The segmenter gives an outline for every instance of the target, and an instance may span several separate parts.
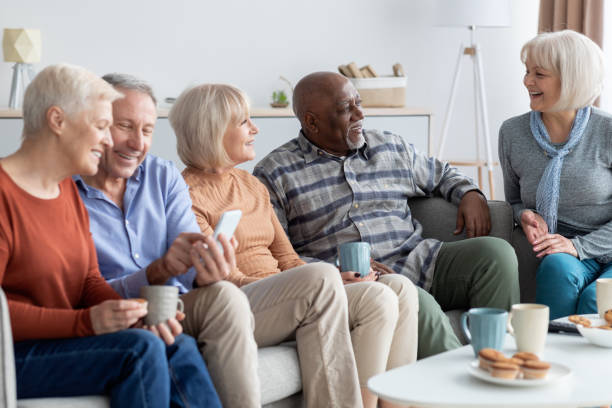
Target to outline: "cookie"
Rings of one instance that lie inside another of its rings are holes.
[[[508,379],[514,379],[518,376],[519,372],[519,366],[515,364],[504,362],[496,362],[491,365],[490,374],[494,377]]]
[[[521,367],[521,371],[523,375],[523,378],[527,380],[532,379],[542,379],[546,377],[550,368],[550,364],[546,362],[542,361],[531,360],[525,362],[525,364]]]
[[[511,357],[509,358],[505,358],[502,360],[499,361],[501,362],[505,362],[521,366],[525,363],[525,360],[515,357]]]
[[[536,354],[528,352],[518,352],[513,355],[513,358],[516,358],[524,361],[523,365],[525,362],[533,360],[537,361],[539,358]]]
[[[480,368],[486,371],[489,371],[492,364],[499,361],[506,359],[503,353],[497,350],[490,348],[483,348],[478,352],[479,366]]]
[[[612,309],[608,310],[604,313],[604,318],[608,324],[612,324]]]
[[[579,324],[585,327],[591,327],[591,321],[587,318],[583,316],[577,315],[572,315],[568,317],[569,321],[575,324]]]

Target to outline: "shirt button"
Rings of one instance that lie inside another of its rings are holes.
[[[129,225],[129,220],[126,220],[125,223],[127,225]]]
[[[389,188],[389,185],[387,184],[384,185],[385,188]]]
[[[364,225],[362,221],[361,223],[360,221],[359,226],[363,227]]]
[[[140,255],[137,253],[135,253],[134,256],[136,259],[139,259]]]
[[[354,208],[358,208],[360,206],[358,204],[354,204]]]
[[[318,155],[322,155],[322,152],[320,151],[318,151]]]

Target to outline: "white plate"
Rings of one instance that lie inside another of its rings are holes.
[[[588,318],[591,322],[591,328],[587,328],[579,324],[576,325],[577,328],[581,335],[586,338],[589,342],[602,347],[612,348],[612,330],[600,329],[596,327],[599,326],[604,325],[608,323],[597,314],[585,314],[584,317]],[[568,321],[566,317],[562,319]]]
[[[473,376],[479,379],[492,383],[506,386],[521,387],[539,386],[554,383],[572,375],[571,369],[563,365],[556,363],[550,363],[551,366],[548,373],[547,377],[543,379],[507,379],[494,377],[488,372],[480,368],[478,360],[473,360],[468,367],[468,372]]]

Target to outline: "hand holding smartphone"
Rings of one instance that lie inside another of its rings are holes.
[[[223,213],[219,221],[216,225],[214,231],[213,236],[222,254],[223,252],[223,248],[218,240],[218,235],[223,233],[228,240],[232,237],[237,226],[241,218],[242,213],[241,210],[231,210]]]

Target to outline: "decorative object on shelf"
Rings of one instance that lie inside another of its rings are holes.
[[[457,26],[467,28],[472,36],[469,46],[460,45],[449,99],[444,120],[437,158],[442,158],[451,115],[453,110],[463,56],[469,56],[472,61],[474,81],[476,136],[476,160],[464,162],[450,162],[455,165],[474,166],[478,167],[478,178],[479,186],[482,190],[482,168],[486,166],[488,170],[490,199],[494,199],[493,182],[493,163],[491,147],[482,57],[482,50],[476,40],[476,27],[507,27],[511,25],[511,17],[510,0],[437,0],[436,14],[438,26]],[[486,162],[480,159],[479,137],[480,132],[484,138],[486,153]]]
[[[273,91],[271,106],[277,108],[284,108],[288,106],[289,104],[288,98],[283,90]]]
[[[284,89],[278,89],[272,93],[272,101],[270,104],[271,107],[276,108],[284,108],[288,107],[289,103],[289,99]],[[290,81],[284,77],[280,75],[279,79],[287,84],[293,93],[293,87]]]
[[[21,94],[27,85],[25,81],[25,73],[31,82],[34,76],[34,71],[31,64],[41,61],[41,37],[40,30],[36,29],[20,29],[4,29],[3,36],[3,49],[4,61],[9,62],[14,62],[10,96],[9,99],[9,107],[16,110],[19,106],[21,101]]]
[[[404,75],[402,66],[398,63],[393,65],[394,76],[379,76],[371,65],[366,65],[359,69],[354,61],[348,64],[338,66],[338,71],[349,79],[358,91],[361,98],[363,107],[401,107],[405,106],[406,92],[406,78]]]

